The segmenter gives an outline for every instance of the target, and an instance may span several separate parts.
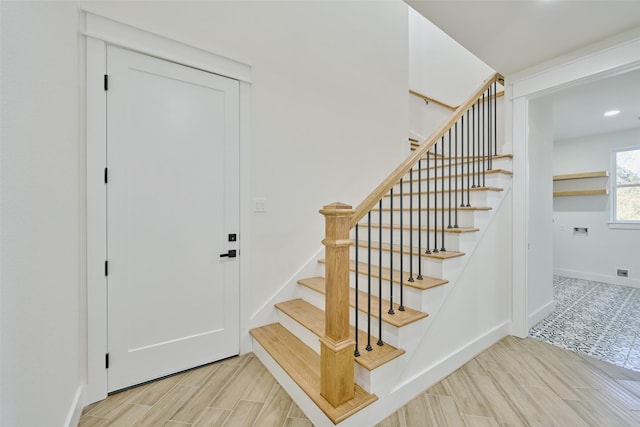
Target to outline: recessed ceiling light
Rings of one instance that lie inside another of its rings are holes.
[[[604,113],[605,118],[606,117],[609,117],[614,116],[620,113],[620,110],[610,110]]]

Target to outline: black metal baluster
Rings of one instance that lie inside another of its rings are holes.
[[[431,254],[430,245],[430,197],[431,193],[430,184],[430,155],[431,154],[427,153],[426,162],[427,160],[426,174],[427,172],[426,181],[427,185],[426,196],[426,228],[427,232],[426,237],[427,237],[426,246],[426,254]]]
[[[448,132],[448,149],[449,161],[448,170],[449,174],[448,196],[448,223],[447,228],[452,228],[451,222],[452,218],[451,206],[452,181],[451,183],[452,177],[451,170],[452,166],[452,162],[451,139],[451,127]],[[458,176],[454,177],[454,181],[457,181],[457,177]],[[444,207],[444,202],[443,205]]]
[[[472,155],[470,159],[472,163],[472,187],[470,188],[474,188],[476,187],[475,182],[475,175],[476,171],[475,164],[475,157],[476,153],[475,148],[476,148],[475,133],[476,124],[475,107],[475,103],[472,107],[473,129],[472,133],[473,139],[472,143],[471,141],[472,147]]]
[[[413,168],[410,171],[410,187],[409,210],[409,244],[410,248],[409,255],[410,253],[409,262],[410,275],[408,281],[410,282],[414,282],[413,273]],[[401,248],[401,252],[404,252],[404,248]]]
[[[359,257],[358,253],[359,243],[359,226],[357,223],[355,226],[355,296],[356,294],[355,303],[355,345],[354,356],[359,358],[360,354],[359,352],[358,337],[358,310],[359,306],[358,304],[359,284]]]
[[[389,284],[390,296],[390,304],[388,314],[395,314],[393,307],[393,253],[394,255],[393,244],[394,225],[393,216],[393,207],[394,193],[393,186],[390,190],[390,257],[389,264],[390,262],[389,278],[390,286]]]
[[[465,168],[464,145],[465,142],[464,137],[464,114],[461,118],[462,129],[461,130],[461,172],[460,176],[461,180],[461,202],[460,207],[464,207],[465,205],[464,201],[465,197],[465,186],[464,177],[465,173],[464,172]],[[467,119],[468,117],[468,110],[467,112]]]
[[[377,343],[378,347],[383,345],[382,336],[382,300],[383,302],[382,293],[382,240],[382,199],[380,199],[379,204],[379,257],[378,275],[379,275],[378,297],[378,301],[379,337]],[[392,251],[392,248],[389,250]]]
[[[438,154],[437,149],[438,145],[437,141],[434,145],[434,208],[434,246],[433,253],[439,253],[438,246],[438,209]],[[444,136],[443,136],[441,145],[444,145]]]
[[[368,266],[367,271],[368,281],[367,304],[367,345],[365,349],[370,352],[373,349],[371,345],[371,266],[372,262],[371,253],[371,246],[372,242],[371,237],[371,210],[368,213],[368,246],[367,244],[368,251]],[[359,297],[356,295],[356,299]]]
[[[494,132],[493,131],[494,138],[494,154],[497,155],[497,81],[494,81],[494,110],[493,108],[494,116],[494,128],[493,126]]]
[[[470,207],[470,168],[472,159],[468,156],[471,148],[470,146],[472,142],[472,136],[470,139],[470,133],[471,123],[469,119],[469,109],[466,113],[467,115],[467,137],[466,141],[467,149],[467,202],[466,207]],[[473,114],[471,114],[471,120],[473,120]]]
[[[418,270],[417,280],[423,280],[422,271],[422,263],[420,258],[422,247],[421,243],[422,241],[422,228],[421,223],[422,219],[421,216],[422,208],[421,175],[421,159],[418,162],[418,250],[417,254]]]
[[[476,160],[477,164],[477,187],[481,187],[481,167],[480,163],[481,155],[481,127],[482,123],[480,109],[481,111],[480,102],[480,97],[477,102],[478,103],[477,108],[477,141],[476,139],[477,147],[477,153],[478,155]]]
[[[481,163],[482,167],[482,187],[485,187],[485,164],[486,160],[485,151],[486,140],[485,142],[486,126],[485,111],[486,107],[485,94],[484,92],[482,95],[482,139],[481,138],[482,144],[481,143],[482,151]]]
[[[440,251],[443,252],[445,251],[444,239],[445,221],[445,176],[444,178],[445,166],[444,161],[445,151],[444,134],[442,138],[441,150],[442,156],[441,160],[442,170],[441,169],[442,174],[441,197],[441,246]],[[449,184],[449,191],[450,189],[450,182]],[[449,178],[450,181],[450,175]],[[436,214],[437,217],[437,211]]]
[[[455,207],[454,228],[458,228],[458,189],[458,162],[457,164],[458,158],[458,121],[455,124],[455,154],[456,158],[455,169],[455,173],[456,177],[455,182],[455,201],[454,205]],[[459,179],[464,179],[461,175]]]
[[[487,116],[488,120],[487,129],[487,150],[488,154],[487,165],[487,170],[492,170],[492,119],[492,96],[495,97],[495,93],[492,95],[492,86],[489,86],[488,90],[489,94],[487,105]]]
[[[400,256],[400,302],[398,310],[400,311],[404,311],[403,300],[403,290],[404,272],[403,265],[404,261],[403,246],[403,234],[401,231],[400,236],[400,248],[399,252]],[[400,187],[399,191],[400,197],[400,230],[403,230],[403,200],[404,196],[403,189],[403,180],[401,177],[400,182]]]

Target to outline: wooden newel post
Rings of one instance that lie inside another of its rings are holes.
[[[350,247],[353,243],[350,239],[350,220],[354,213],[352,206],[340,203],[334,203],[323,207],[320,213],[325,216],[326,229],[323,244],[325,245],[326,271],[325,337],[320,338],[321,348],[321,395],[335,407],[339,406],[354,397],[354,341],[350,336],[350,313],[349,294],[350,290],[349,279]]]

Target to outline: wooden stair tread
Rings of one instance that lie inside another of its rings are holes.
[[[492,210],[492,208],[484,206],[480,207],[481,206],[468,206],[462,207],[458,206],[456,210],[463,211],[485,211]],[[457,207],[439,207],[437,208],[431,207],[427,210],[432,211],[436,210],[439,211],[444,210],[446,211],[451,210],[455,210]],[[403,207],[403,212],[412,211],[416,211],[419,209],[415,206],[412,210],[408,207]],[[373,208],[370,212],[378,212],[380,208]],[[383,208],[382,211],[385,212],[389,212],[391,208]],[[396,212],[400,211],[400,208],[393,207],[393,211]],[[426,207],[422,207],[421,211],[427,211]]]
[[[488,156],[483,156],[454,156],[450,158],[455,161],[460,160],[464,160],[464,163],[472,162],[475,161],[488,160]],[[513,154],[503,154],[499,155],[491,155],[492,160],[498,159],[509,158],[513,158]],[[450,156],[441,157],[448,162]],[[423,160],[426,160],[426,157],[423,157]],[[443,155],[439,153],[439,157]]]
[[[461,178],[474,175],[478,177],[484,173],[481,170],[474,173],[460,173],[452,175],[445,174],[443,175],[439,174],[437,178],[435,176],[431,176],[428,178],[424,177],[419,180],[417,177],[417,171],[414,175],[415,178],[412,181],[407,177],[404,182],[408,185],[410,181],[416,183],[419,181],[432,181],[436,179],[440,180],[444,179],[453,178]],[[510,176],[514,174],[510,171],[503,169],[493,169],[489,170],[485,170],[484,172],[485,175],[500,174],[504,174]]]
[[[252,336],[273,358],[278,364],[327,416],[335,424],[339,423],[377,400],[377,396],[366,392],[359,386],[355,384],[355,398],[337,407],[333,407],[320,393],[320,356],[291,333],[279,323],[272,324],[249,330]]]
[[[480,229],[473,227],[466,227],[450,228],[444,227],[444,233],[455,233],[459,234],[463,233],[476,232]],[[430,232],[435,231],[439,232],[443,231],[443,227],[437,227],[437,229],[433,227],[429,227],[423,226],[420,228],[414,225],[413,230],[416,231],[420,230],[424,232]],[[382,227],[384,229],[389,229],[392,227],[388,224],[383,224]],[[403,230],[411,230],[411,227],[408,225],[403,225]],[[400,228],[399,224],[394,224],[393,227],[394,230],[399,230]],[[377,224],[371,224],[371,228],[377,228],[380,226]],[[358,225],[361,227],[365,227],[368,225],[366,223],[362,223]]]
[[[387,323],[397,327],[401,327],[419,320],[428,316],[428,314],[406,307],[404,311],[400,311],[397,303],[392,304],[395,314],[388,314],[389,301],[383,299],[382,304],[383,308],[382,313],[382,320]],[[326,292],[325,277],[312,277],[298,280],[298,284],[306,287],[320,293],[325,294]],[[367,314],[367,294],[362,291],[358,291],[358,310]],[[372,317],[378,318],[378,310],[379,298],[373,295],[371,295]],[[355,308],[355,289],[350,288],[350,306]]]
[[[408,271],[401,274],[403,279],[402,281],[403,285],[422,290],[428,289],[448,283],[448,280],[425,276],[424,275],[422,280],[415,280],[412,282],[408,281],[410,275]],[[400,283],[401,272],[399,270],[393,269],[393,283]],[[390,275],[390,269],[386,267],[382,267],[382,276],[383,280],[389,281]],[[366,274],[367,268],[367,264],[363,262],[358,262],[358,269],[360,274]],[[372,277],[379,278],[379,269],[377,265],[375,266],[372,265]],[[355,260],[350,260],[350,271],[355,272],[355,267],[356,265]],[[324,264],[327,261],[324,259],[320,259],[319,262]]]
[[[319,337],[325,336],[325,312],[300,298],[288,301],[276,304],[275,307],[299,323]],[[382,346],[374,345],[372,351],[360,351],[360,357],[353,357],[355,361],[366,369],[370,371],[396,358],[405,353],[405,351],[394,347],[387,343]],[[358,343],[367,343],[367,335],[364,331],[358,330]],[[355,328],[351,325],[351,337],[355,338]]]
[[[497,187],[485,186],[484,187],[464,188],[465,189],[459,188],[451,190],[451,192],[468,192],[466,191],[474,192],[484,191],[501,192],[505,189]],[[427,192],[423,190],[420,195],[424,196],[436,193],[436,194],[440,194],[443,192],[449,192],[449,190],[444,190],[438,189],[440,190]],[[399,192],[394,192],[393,197],[409,196],[408,189],[407,187],[407,191],[402,194],[398,193]],[[390,193],[383,196],[386,198],[391,197]],[[418,191],[414,192],[414,196],[418,195]]]
[[[419,252],[421,256],[429,258],[442,259],[440,260],[459,257],[465,255],[465,253],[457,251],[440,251],[436,253],[432,253],[428,254],[424,252],[428,249],[424,247],[422,252],[415,248],[413,250],[413,254],[417,256]],[[382,242],[381,250],[386,251],[390,251],[390,244]],[[410,247],[403,246],[402,249],[402,254],[411,254],[411,250]],[[371,249],[376,250],[380,248],[378,242],[371,242]],[[359,247],[367,247],[368,245],[366,241],[361,240],[357,242]],[[400,252],[400,245],[393,244],[393,252]]]

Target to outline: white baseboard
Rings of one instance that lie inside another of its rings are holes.
[[[375,419],[369,419],[372,425],[376,424],[409,402],[419,394],[449,375],[482,352],[509,334],[510,321],[505,321],[468,343],[433,364],[418,374],[396,386],[388,396],[381,397],[379,406],[374,403],[376,407]]]
[[[66,419],[64,426],[67,427],[77,427],[81,416],[84,405],[84,394],[85,386],[80,384],[75,394]]]
[[[640,280],[609,275],[604,275],[592,273],[563,269],[554,269],[554,275],[574,278],[578,279],[594,281],[636,288],[640,288]]]
[[[414,396],[422,391],[435,384],[488,348],[509,334],[510,321],[506,321],[495,327],[436,362],[418,374],[398,385],[391,393],[395,393],[402,389],[406,389],[411,385],[418,387],[411,396]]]
[[[542,306],[529,315],[528,322],[528,329],[530,329],[542,320],[555,311],[556,305],[556,301],[552,300]]]

